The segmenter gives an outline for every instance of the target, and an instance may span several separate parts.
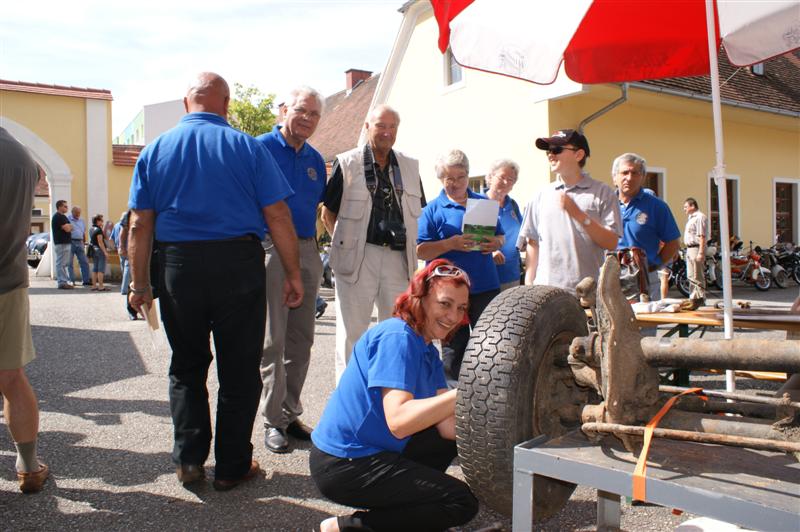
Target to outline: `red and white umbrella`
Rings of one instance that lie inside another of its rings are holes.
[[[747,66],[800,48],[800,0],[569,0],[555,3],[532,0],[430,0],[440,29],[438,46],[443,53],[449,46],[456,61],[465,67],[514,77],[540,84],[554,82],[563,61],[566,76],[579,83],[607,83],[710,74],[716,146],[715,180],[719,191],[721,245],[723,262],[725,338],[732,338],[732,313],[727,201],[725,181],[717,53],[721,43],[733,65]],[[729,375],[729,388],[734,385]]]

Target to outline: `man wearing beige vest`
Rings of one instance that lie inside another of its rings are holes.
[[[354,344],[369,326],[373,307],[377,305],[379,322],[390,317],[396,297],[405,290],[416,268],[417,220],[424,205],[424,196],[420,181],[418,161],[393,150],[399,124],[399,114],[389,106],[379,105],[370,112],[365,123],[367,143],[337,156],[327,188],[322,214],[323,221],[332,238],[330,256],[331,266],[336,278],[336,383],[344,372]]]

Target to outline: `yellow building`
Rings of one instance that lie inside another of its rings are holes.
[[[476,189],[492,160],[509,157],[521,165],[520,179],[511,195],[524,205],[536,189],[552,179],[545,154],[534,147],[533,141],[558,129],[582,127],[592,147],[587,170],[596,178],[611,184],[612,159],[623,152],[635,152],[647,159],[649,172],[647,185],[668,202],[681,228],[686,219],[681,207],[686,197],[694,197],[712,221],[712,234],[718,231],[716,188],[709,177],[716,159],[708,77],[670,79],[626,84],[580,85],[561,76],[552,86],[540,86],[511,78],[460,68],[449,53],[442,55],[437,48],[438,28],[429,2],[408,2],[401,8],[405,16],[372,104],[387,103],[401,112],[397,148],[419,158],[427,198],[434,197],[442,187],[434,175],[434,160],[439,153],[456,146],[470,156],[472,181]],[[732,67],[721,53],[722,106],[732,234],[770,246],[779,231],[784,241],[800,241],[800,57],[796,52],[762,63],[761,69]],[[592,119],[588,118],[611,103],[617,105]]]
[[[0,80],[0,125],[27,147],[40,167],[46,180],[49,196],[36,196],[31,229],[49,231],[49,221],[55,210],[55,202],[62,199],[67,200],[70,206],[80,205],[88,226],[93,215],[102,213],[106,220],[116,221],[126,206],[132,171],[131,158],[118,155],[116,164],[111,142],[111,108],[112,96],[109,90],[60,86]]]

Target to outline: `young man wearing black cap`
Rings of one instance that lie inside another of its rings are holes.
[[[586,276],[596,277],[603,262],[604,250],[615,250],[622,228],[618,201],[611,187],[591,178],[583,169],[590,152],[587,138],[576,130],[567,129],[557,131],[550,137],[536,139],[536,147],[546,152],[552,172],[556,173],[556,180],[537,191],[533,199],[527,206],[517,242],[519,247],[526,244],[526,270],[525,283],[560,287],[574,293],[577,283]]]

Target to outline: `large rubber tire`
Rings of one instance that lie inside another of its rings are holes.
[[[770,288],[772,283],[769,275],[762,273],[764,272],[759,272],[758,276],[754,284],[756,289],[762,291],[766,291]]]
[[[567,348],[574,337],[587,335],[587,318],[576,298],[564,290],[542,286],[521,286],[501,293],[487,306],[474,328],[463,360],[459,377],[456,413],[456,433],[460,464],[469,485],[478,498],[495,510],[510,516],[512,508],[514,446],[543,433],[554,438],[578,427],[581,408],[596,396],[587,389],[578,387],[566,362]],[[535,477],[535,514],[539,520],[552,516],[565,504],[576,485],[542,477]]]
[[[792,270],[792,277],[799,286],[800,284],[800,264],[795,264]]]
[[[688,278],[685,270],[681,270],[677,275],[675,281],[676,286],[679,292],[685,297],[689,297],[691,293],[691,283]]]

